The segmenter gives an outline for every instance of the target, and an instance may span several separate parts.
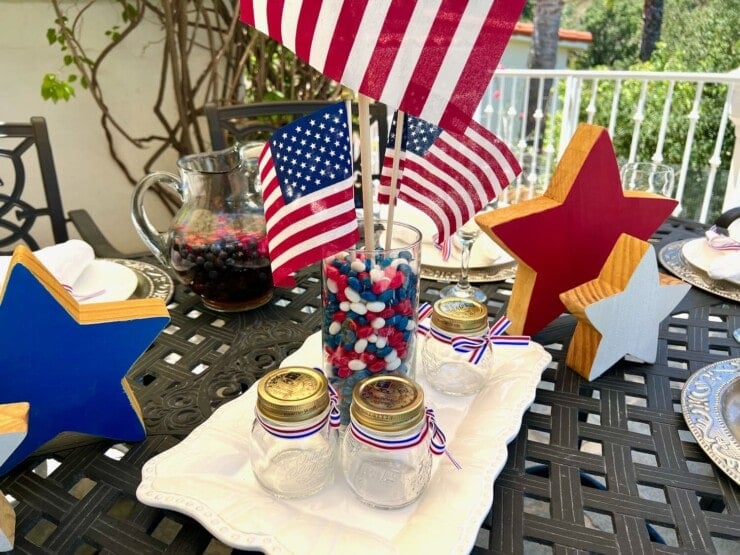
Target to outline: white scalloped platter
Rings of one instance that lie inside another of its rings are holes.
[[[500,346],[496,348],[495,370],[489,384],[474,397],[447,397],[430,389],[421,375],[417,380],[424,387],[428,406],[435,408],[438,424],[448,437],[448,450],[463,467],[458,471],[445,456],[435,457],[431,482],[427,490],[418,501],[402,509],[388,511],[370,508],[354,498],[338,467],[334,484],[307,498],[296,500],[277,499],[266,493],[255,481],[248,461],[250,433],[257,388],[253,386],[240,397],[222,406],[178,445],[148,461],[143,467],[142,481],[137,490],[137,499],[148,505],[177,511],[193,517],[225,544],[240,549],[260,549],[267,553],[364,554],[468,553],[474,544],[477,533],[492,504],[493,484],[507,458],[507,445],[519,431],[523,414],[532,403],[542,372],[553,359],[540,344],[532,342],[528,347]],[[298,351],[286,359],[282,364],[320,365],[321,339],[319,333],[311,336]]]

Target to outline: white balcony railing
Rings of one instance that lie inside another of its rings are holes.
[[[727,74],[610,71],[539,70],[502,69],[497,71],[481,103],[476,118],[506,142],[518,157],[523,170],[516,183],[509,187],[505,201],[511,203],[534,197],[546,188],[557,162],[579,123],[586,122],[602,125],[610,131],[619,163],[650,160],[671,165],[676,175],[673,196],[679,200],[678,214],[702,222],[711,221],[722,212],[740,204],[740,71]]]

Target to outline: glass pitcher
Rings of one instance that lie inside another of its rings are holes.
[[[228,312],[252,309],[267,303],[272,296],[273,284],[266,234],[265,221],[257,167],[257,157],[261,146],[254,143],[218,151],[190,155],[178,159],[179,177],[167,172],[156,172],[148,175],[138,182],[133,192],[131,208],[134,226],[144,242],[161,263],[170,268],[179,280],[200,296],[205,305],[213,310]],[[171,187],[181,197],[183,204],[175,216],[167,232],[161,233],[153,225],[147,216],[144,206],[144,197],[147,190],[155,184]]]

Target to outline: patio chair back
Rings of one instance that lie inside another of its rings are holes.
[[[254,103],[230,106],[222,106],[212,103],[206,105],[205,110],[213,150],[219,150],[227,147],[231,144],[268,140],[274,131],[300,117],[307,115],[336,102],[315,100],[313,101],[287,101]],[[373,133],[377,138],[377,147],[373,144],[373,178],[379,178],[388,137],[388,108],[382,103],[372,103],[370,107],[370,122]],[[359,148],[355,148],[354,169],[359,173]],[[356,118],[358,111],[357,103],[353,103],[353,116]],[[353,128],[357,130],[356,119]]]
[[[16,245],[25,244],[33,250],[37,250],[45,224],[45,233],[50,234],[54,243],[65,242],[69,237],[46,123],[44,117],[32,117],[29,123],[8,123],[0,122],[0,254],[11,254]],[[37,187],[32,173],[28,171],[32,168],[34,152],[36,152],[43,195],[38,194],[41,188]]]

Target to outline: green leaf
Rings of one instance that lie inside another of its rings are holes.
[[[87,79],[83,76],[80,81],[80,85],[85,89],[88,89],[89,87],[89,83]]]
[[[77,79],[77,75],[75,74],[70,74],[67,79],[67,81],[71,83],[76,81]]]
[[[57,40],[57,35],[56,30],[52,28],[48,28],[46,34],[47,39],[50,45],[53,45]]]
[[[65,65],[67,65],[67,66],[72,64],[74,60],[73,56],[68,54],[69,55],[65,55],[63,59]]]
[[[133,4],[127,3],[124,10],[122,14],[122,18],[124,22],[129,22],[135,18],[138,12],[136,8]]]
[[[66,81],[60,81],[55,74],[47,73],[42,80],[41,91],[42,98],[45,100],[52,100],[55,104],[61,99],[68,101],[73,96],[75,96],[75,89]]]

